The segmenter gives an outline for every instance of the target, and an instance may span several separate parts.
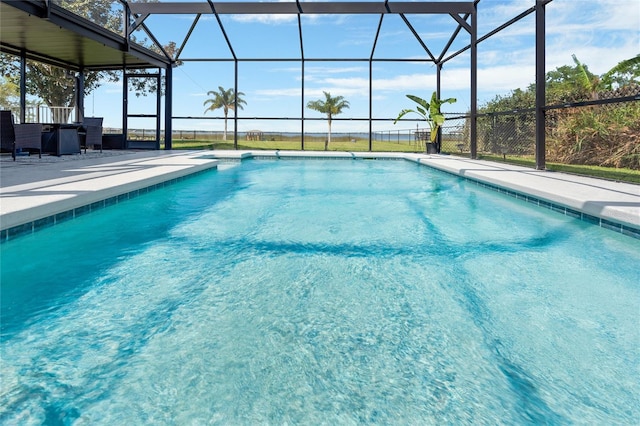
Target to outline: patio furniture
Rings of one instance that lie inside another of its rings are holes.
[[[13,160],[15,161],[18,150],[37,150],[40,158],[42,153],[41,135],[42,133],[42,125],[38,123],[15,124],[11,111],[0,111],[0,130],[1,150],[7,152],[11,152]]]
[[[85,117],[81,126],[78,132],[80,139],[80,144],[84,149],[86,154],[87,148],[90,144],[94,150],[97,145],[99,145],[101,153],[103,148],[102,133],[102,127],[103,117]]]
[[[2,152],[11,152],[15,160],[15,136],[13,118],[10,111],[0,111],[0,144]]]
[[[42,147],[43,151],[51,153],[57,156],[68,154],[77,154],[81,153],[79,137],[78,133],[79,125],[65,124],[54,124],[46,124],[42,133]]]
[[[104,133],[102,137],[102,141],[103,149],[125,149],[125,141],[124,134],[120,133],[119,134],[113,133]]]

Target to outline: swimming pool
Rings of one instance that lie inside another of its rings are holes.
[[[467,181],[405,161],[297,160],[251,160],[210,172],[1,245],[2,390],[0,396],[0,423],[154,424],[359,423],[429,424],[519,424],[523,423],[634,424],[640,416],[639,241],[479,187]]]

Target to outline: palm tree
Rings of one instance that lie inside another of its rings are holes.
[[[239,109],[243,109],[242,105],[247,103],[240,97],[245,95],[243,92],[238,92],[236,97],[235,91],[233,88],[225,90],[223,87],[219,86],[218,91],[211,91],[207,92],[207,96],[213,96],[213,98],[208,99],[202,104],[205,106],[209,105],[204,112],[211,111],[221,108],[223,108],[224,118],[224,129],[223,140],[227,140],[227,121],[228,113],[230,109],[235,111],[236,105]]]
[[[349,102],[345,100],[343,96],[332,97],[328,92],[323,91],[325,98],[324,100],[308,101],[307,108],[326,114],[328,121],[328,137],[325,141],[325,146],[324,151],[328,150],[328,146],[331,140],[331,131],[332,117],[341,113],[344,108],[349,108]]]

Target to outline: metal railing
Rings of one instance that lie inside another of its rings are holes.
[[[25,123],[57,123],[66,124],[76,122],[75,107],[69,107],[55,106],[51,107],[39,104],[40,105],[35,105],[27,106],[25,110]],[[16,121],[19,121],[20,113],[19,109],[15,110],[11,109]]]
[[[599,92],[595,99],[584,101],[575,101],[545,106],[545,161],[563,164],[589,165],[640,170],[640,84],[630,84],[619,89]],[[534,108],[516,110],[482,113],[477,116],[477,152],[481,155],[499,156],[506,160],[510,157],[534,158],[536,149],[536,118]]]

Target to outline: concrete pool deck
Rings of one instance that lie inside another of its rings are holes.
[[[61,157],[20,157],[14,163],[8,155],[0,158],[0,227],[2,241],[88,212],[95,208],[102,208],[147,190],[217,166],[222,161],[238,161],[250,158],[311,158],[404,159],[429,166],[470,180],[527,201],[640,238],[640,185],[636,185],[547,171],[542,171],[511,165],[446,155],[431,155],[398,153],[281,151],[107,151]]]

